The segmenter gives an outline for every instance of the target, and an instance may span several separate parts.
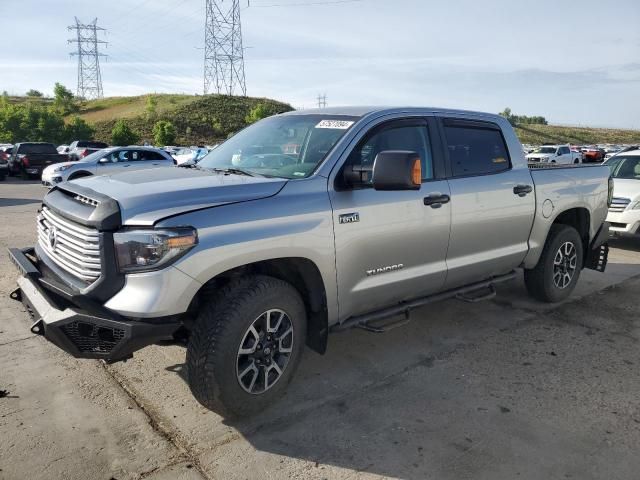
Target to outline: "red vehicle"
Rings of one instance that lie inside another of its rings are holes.
[[[599,148],[595,147],[586,147],[582,150],[583,158],[583,162],[598,163],[603,162],[605,154],[603,150]]]

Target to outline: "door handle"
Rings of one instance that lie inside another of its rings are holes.
[[[434,193],[424,197],[423,201],[425,206],[431,206],[431,208],[440,208],[444,204],[450,202],[450,196],[446,194]]]
[[[521,197],[525,196],[533,191],[533,187],[530,185],[516,185],[513,189],[513,193]]]

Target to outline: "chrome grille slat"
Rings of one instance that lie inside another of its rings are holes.
[[[43,207],[42,212],[45,218],[58,227],[65,229],[70,233],[73,233],[80,236],[97,239],[99,235],[97,231],[93,229],[74,224],[68,221],[64,220],[46,207]]]
[[[44,205],[38,217],[37,228],[39,245],[58,266],[75,276],[89,283],[93,282],[99,278],[101,274],[100,237],[97,230],[77,224],[61,217]],[[50,229],[55,227],[55,245],[53,249],[49,239]]]
[[[615,197],[612,199],[612,203],[608,210],[611,212],[617,212],[615,213],[623,212],[631,202],[631,199],[622,197]]]

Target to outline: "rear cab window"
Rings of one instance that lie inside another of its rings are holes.
[[[453,177],[469,176],[499,173],[511,169],[511,163],[507,147],[500,128],[495,124],[488,122],[451,119],[444,119],[443,123],[446,143],[451,169],[451,173]]]
[[[52,144],[22,144],[19,148],[19,152],[17,153],[24,154],[58,154],[56,147]]]

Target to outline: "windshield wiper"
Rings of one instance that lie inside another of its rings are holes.
[[[210,168],[210,170],[222,173],[224,173],[242,175],[253,177],[255,177],[257,174],[254,173],[246,170],[233,167],[229,167],[231,168]]]
[[[184,168],[192,168],[202,170],[204,169],[198,165],[194,162],[188,161],[181,164],[177,165],[177,167]]]

